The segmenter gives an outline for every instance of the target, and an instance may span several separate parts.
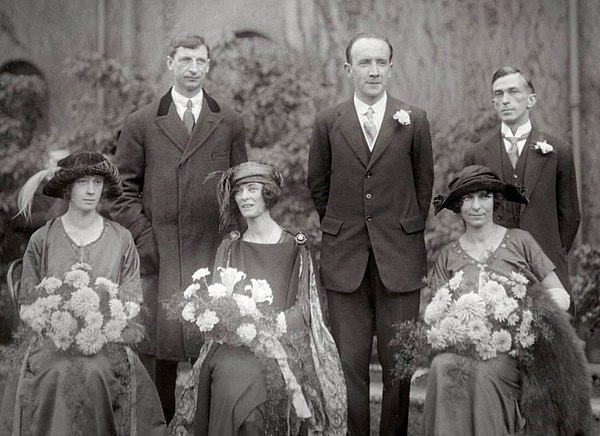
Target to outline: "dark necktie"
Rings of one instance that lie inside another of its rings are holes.
[[[187,109],[184,113],[183,117],[183,121],[186,128],[190,134],[191,134],[195,125],[195,119],[193,114],[192,109],[193,104],[191,100],[188,100],[186,104]]]
[[[519,157],[519,152],[517,144],[520,141],[527,138],[528,134],[519,137],[502,135],[503,138],[507,140],[510,144],[507,149],[507,153],[509,157],[513,169],[515,168]]]
[[[369,146],[372,151],[374,143],[377,134],[377,127],[375,124],[373,119],[374,111],[372,107],[369,107],[366,113],[366,118],[363,125],[365,131]]]

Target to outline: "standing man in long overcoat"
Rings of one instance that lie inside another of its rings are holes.
[[[197,329],[183,325],[180,317],[170,311],[163,303],[182,292],[191,281],[192,273],[200,267],[212,268],[217,247],[221,240],[218,229],[219,211],[216,196],[216,179],[205,181],[206,176],[213,171],[224,170],[247,160],[243,122],[240,115],[215,101],[201,88],[210,65],[210,47],[203,37],[196,35],[185,35],[173,39],[168,52],[167,66],[173,77],[173,86],[161,99],[141,108],[127,117],[117,146],[115,162],[119,169],[124,187],[124,195],[115,202],[111,216],[131,231],[140,255],[145,307],[144,317],[148,338],[141,347],[140,354],[157,385],[167,421],[173,416],[175,405],[174,389],[178,362],[196,356],[201,341]]]
[[[401,435],[407,433],[410,383],[395,383],[393,373],[395,348],[390,345],[397,322],[417,318],[419,310],[419,296],[427,270],[424,230],[432,193],[433,175],[432,147],[428,120],[423,110],[387,95],[386,86],[391,76],[393,49],[388,39],[378,34],[362,33],[352,38],[347,47],[345,70],[354,85],[354,97],[317,115],[310,149],[308,182],[313,200],[321,221],[322,238],[321,253],[321,277],[327,293],[331,331],[339,350],[347,386],[350,435],[369,435],[369,366],[374,331],[377,336],[378,355],[383,369],[383,393],[380,435]]]

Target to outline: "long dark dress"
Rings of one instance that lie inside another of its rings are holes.
[[[519,409],[519,401],[521,390],[521,374],[516,360],[506,355],[501,355],[491,360],[473,363],[476,367],[459,395],[451,395],[454,381],[447,374],[448,369],[464,358],[448,353],[438,355],[433,361],[429,373],[423,423],[425,435],[468,436],[491,436],[512,435],[521,430],[525,423]],[[529,233],[518,229],[509,229],[497,249],[489,256],[484,265],[469,255],[458,242],[451,243],[442,249],[437,259],[432,272],[432,283],[445,283],[459,271],[464,271],[463,282],[477,286],[482,266],[488,271],[508,276],[514,271],[523,274],[533,283],[539,283],[555,268]]]
[[[303,376],[309,376],[320,382],[320,392],[304,392],[312,414],[308,425],[315,434],[346,435],[346,407],[345,388],[341,366],[335,345],[323,322],[311,258],[305,246],[297,243],[293,235],[285,231],[277,244],[260,244],[243,241],[234,234],[232,238],[225,240],[218,250],[215,267],[233,267],[246,273],[248,278],[266,279],[273,290],[273,306],[280,311],[285,311],[288,332],[299,332],[299,347],[305,352],[302,358],[303,373],[294,373],[299,382]],[[202,354],[194,366],[190,381],[180,400],[180,406],[170,427],[172,434],[187,434],[221,436],[244,434],[287,434],[287,428],[273,428],[273,422],[279,419],[287,420],[285,416],[274,417],[269,415],[272,410],[268,404],[272,400],[265,375],[263,363],[245,348],[226,345],[212,346],[207,355]],[[193,425],[185,430],[187,422]],[[195,417],[192,424],[189,416]]]
[[[106,348],[92,356],[77,356],[57,350],[50,340],[34,340],[29,346],[23,363],[15,371],[16,377],[6,388],[0,412],[2,434],[18,435],[23,434],[68,435],[72,434],[95,435],[129,434],[162,435],[166,433],[166,424],[156,389],[138,358],[127,346],[111,345],[109,353]],[[105,219],[103,230],[98,239],[84,246],[79,246],[66,234],[61,218],[50,221],[32,235],[23,259],[20,303],[24,305],[32,303],[32,296],[28,291],[45,277],[52,276],[60,278],[76,263],[84,262],[91,266],[94,277],[105,277],[120,285],[119,292],[127,292],[130,300],[142,302],[139,274],[139,260],[132,237],[128,231],[116,223]]]

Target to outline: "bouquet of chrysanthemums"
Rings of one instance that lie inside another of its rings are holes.
[[[91,267],[85,263],[77,263],[72,266],[62,279],[55,277],[46,277],[31,291],[36,295],[32,304],[22,306],[20,315],[23,322],[41,336],[51,339],[55,346],[59,349],[89,356],[98,353],[107,343],[119,343],[130,344],[138,342],[143,338],[143,329],[134,319],[141,309],[137,301],[127,301],[127,297],[120,293],[118,285],[105,277],[98,277],[93,280],[91,276]]]
[[[514,272],[509,276],[483,271],[480,275],[479,285],[475,287],[467,287],[463,282],[463,272],[459,271],[452,279],[437,290],[431,302],[425,310],[424,320],[427,325],[427,339],[434,351],[450,351],[484,360],[492,359],[500,353],[507,353],[514,358],[520,358],[527,354],[536,340],[536,334],[532,325],[534,318],[530,299],[526,297],[528,280],[522,275]]]
[[[298,417],[309,417],[310,413],[300,386],[290,368],[287,354],[279,339],[286,331],[284,314],[275,310],[272,305],[273,297],[271,288],[266,280],[252,279],[248,280],[245,273],[234,268],[221,268],[217,269],[220,280],[209,284],[206,278],[211,274],[207,268],[198,269],[192,276],[193,282],[184,291],[184,299],[181,315],[184,320],[195,324],[204,335],[205,339],[236,346],[246,346],[258,357],[276,359],[292,399]]]

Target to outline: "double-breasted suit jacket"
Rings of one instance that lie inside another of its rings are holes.
[[[529,203],[518,208],[515,214],[517,227],[528,231],[532,234],[543,250],[556,266],[556,272],[565,287],[570,288],[568,275],[567,254],[571,248],[580,223],[580,215],[572,150],[568,145],[554,136],[540,131],[533,126],[519,160],[526,154],[523,177],[519,182],[524,189]],[[465,153],[465,165],[479,164],[487,166],[510,183],[514,183],[518,176],[506,177],[508,157],[499,131],[487,140],[474,145]],[[494,221],[509,228],[515,226],[515,219],[511,214],[508,204],[503,204],[494,213]],[[536,143],[545,141],[554,148],[545,154],[540,150],[535,148]]]
[[[141,258],[146,310],[144,316],[149,341],[142,345],[141,351],[164,360],[182,360],[197,353],[198,339],[186,334],[178,317],[162,304],[179,293],[190,283],[193,272],[201,267],[212,268],[217,248],[222,238],[218,231],[219,211],[216,196],[216,180],[205,181],[206,176],[213,171],[225,170],[247,160],[244,128],[241,116],[232,110],[219,104],[205,93],[198,122],[190,135],[178,115],[169,90],[159,101],[152,103],[127,116],[118,144],[115,159],[123,181],[124,193],[113,205],[112,216],[132,232]]]
[[[426,252],[423,234],[430,204],[433,179],[432,151],[428,120],[423,110],[406,104],[389,96],[381,127],[372,152],[368,149],[352,98],[317,115],[309,159],[308,185],[321,221],[322,236],[321,255],[321,277],[326,289],[343,292],[353,292],[359,287],[366,269],[370,250],[372,250],[382,282],[391,292],[408,292],[421,288],[426,274]],[[410,112],[411,125],[403,125],[393,118],[394,113],[402,109]]]

